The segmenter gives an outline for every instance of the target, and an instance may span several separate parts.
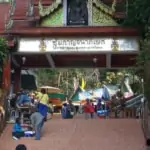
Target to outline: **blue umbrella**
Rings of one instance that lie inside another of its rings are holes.
[[[110,98],[110,96],[108,90],[104,87],[105,88],[100,88],[93,91],[93,96],[97,98],[101,98],[100,99],[102,98],[106,100],[109,100]]]
[[[79,99],[82,100],[87,99],[92,97],[92,95],[87,91],[83,91],[79,93]]]
[[[107,89],[107,88],[104,87],[103,90],[103,98],[106,100],[110,100],[110,95]]]
[[[97,89],[96,88],[93,92],[93,96],[97,98],[102,98],[103,96],[103,89],[101,88]]]

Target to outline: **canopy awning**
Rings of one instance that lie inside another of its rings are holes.
[[[56,87],[46,86],[42,86],[38,88],[41,89],[46,89],[47,93],[63,93],[63,90],[60,89]]]
[[[50,93],[48,94],[49,98],[53,99],[57,98],[58,99],[64,100],[65,98],[65,94],[63,93]]]

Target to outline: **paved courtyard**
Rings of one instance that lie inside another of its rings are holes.
[[[105,119],[107,120],[101,119],[85,120],[81,117],[70,120],[63,120],[59,118],[55,118],[51,120],[47,121],[43,129],[43,136],[40,141],[36,141],[32,138],[23,138],[20,140],[16,141],[11,138],[11,125],[7,125],[5,130],[0,139],[0,150],[15,150],[16,144],[25,144],[29,150],[146,150],[143,134],[138,120],[130,119]]]

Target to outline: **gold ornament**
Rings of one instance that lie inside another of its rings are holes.
[[[40,43],[39,47],[41,52],[45,52],[47,47],[45,42],[43,38],[40,42]]]
[[[119,50],[119,45],[117,41],[117,40],[114,39],[112,42],[111,47],[113,52],[118,52]]]

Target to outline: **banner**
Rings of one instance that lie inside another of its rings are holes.
[[[88,37],[90,38],[84,37],[83,38],[79,37],[78,38],[72,37],[67,38],[61,37],[63,38],[21,38],[19,42],[19,45],[18,52],[49,52],[53,53],[64,52],[85,52],[83,53],[92,52],[125,52],[139,51],[139,42],[137,38],[135,37],[129,37],[121,38],[123,37],[117,38],[107,37]]]

